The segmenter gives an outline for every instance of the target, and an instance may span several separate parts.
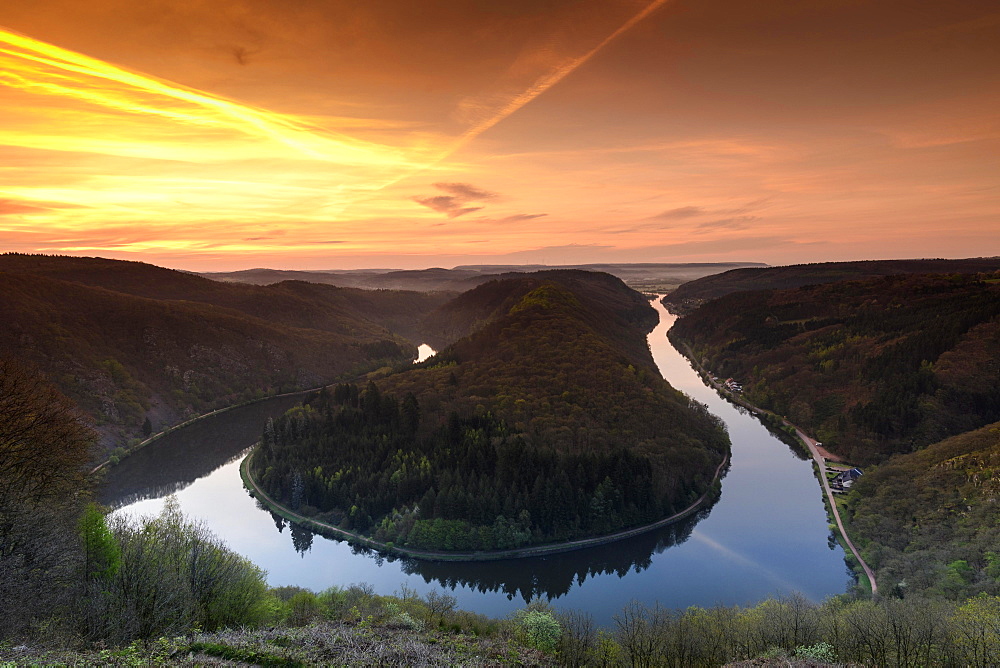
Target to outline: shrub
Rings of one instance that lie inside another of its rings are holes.
[[[829,642],[820,642],[810,646],[800,646],[796,648],[795,654],[796,658],[809,660],[821,663],[834,663],[837,659],[834,647]]]
[[[559,623],[551,613],[537,610],[525,610],[518,613],[516,619],[518,627],[526,644],[542,651],[554,651],[562,633],[562,629]]]

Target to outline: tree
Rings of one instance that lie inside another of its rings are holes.
[[[70,605],[79,582],[77,575],[81,550],[74,524],[86,495],[86,466],[95,437],[68,400],[36,372],[20,363],[9,359],[0,359],[0,637],[18,633],[36,618],[49,616],[57,607]]]
[[[107,525],[104,515],[96,504],[89,503],[82,514],[78,523],[79,531],[83,546],[83,568],[84,576],[87,581],[107,581],[117,572],[121,561],[121,549]]]
[[[50,501],[81,490],[84,486],[86,472],[84,466],[88,462],[95,435],[69,401],[38,374],[22,364],[10,359],[0,359],[0,513],[16,507]]]

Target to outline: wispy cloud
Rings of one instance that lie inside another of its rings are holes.
[[[547,213],[539,213],[535,214],[516,214],[501,218],[495,222],[502,223],[506,223],[519,222],[541,218],[550,215]]]
[[[433,187],[450,194],[424,197],[413,197],[412,199],[418,203],[437,212],[443,213],[450,218],[455,218],[470,213],[481,210],[484,206],[466,206],[472,203],[488,201],[497,198],[497,194],[466,183],[435,183]]]
[[[711,230],[723,229],[734,230],[741,230],[750,227],[753,222],[761,220],[761,217],[757,216],[743,215],[709,221],[704,222],[698,225],[698,229]]]
[[[652,217],[652,219],[665,220],[673,220],[684,219],[693,217],[706,213],[703,208],[695,206],[686,206],[668,210]]]

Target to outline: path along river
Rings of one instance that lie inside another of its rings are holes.
[[[237,468],[244,452],[258,437],[268,416],[279,415],[297,401],[295,397],[278,398],[222,413],[169,434],[108,471],[101,501],[128,515],[159,513],[168,494],[175,494],[184,513],[203,522],[232,548],[267,570],[270,585],[297,585],[315,590],[366,582],[379,593],[391,593],[404,584],[422,593],[445,586],[456,596],[460,607],[499,617],[519,608],[534,595],[552,599],[554,606],[589,611],[600,625],[611,625],[613,615],[632,599],[677,608],[723,604],[752,604],[770,596],[799,592],[815,601],[843,592],[850,582],[841,547],[832,546],[821,491],[809,461],[775,438],[752,416],[724,400],[706,385],[665,337],[674,318],[655,302],[661,322],[648,338],[658,368],[672,385],[705,404],[726,423],[733,443],[731,468],[722,482],[722,496],[713,506],[680,523],[614,544],[540,558],[474,563],[436,563],[402,559],[393,560],[284,525],[256,504],[243,488]]]

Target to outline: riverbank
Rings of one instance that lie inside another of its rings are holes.
[[[873,596],[877,596],[877,584],[873,570],[868,566],[851,540],[847,532],[825,473],[826,465],[824,453],[819,450],[818,442],[784,417],[750,403],[742,397],[728,390],[721,384],[713,380],[708,371],[696,360],[692,350],[686,342],[680,341],[678,348],[699,373],[703,380],[728,400],[746,409],[756,416],[774,434],[776,423],[793,431],[800,446],[805,448],[814,463],[814,471],[823,491],[828,517],[838,529],[840,542],[853,558],[852,569],[856,572],[860,569],[868,579],[870,590]]]
[[[289,521],[328,537],[342,540],[387,554],[437,562],[470,562],[493,561],[543,556],[574,551],[607,544],[653,531],[677,522],[692,515],[700,509],[708,499],[719,494],[721,486],[721,475],[729,460],[728,456],[718,465],[708,489],[688,507],[679,512],[650,524],[597,537],[498,551],[456,552],[440,552],[412,549],[380,542],[297,513],[276,501],[260,488],[249,472],[249,463],[256,452],[252,452],[242,460],[239,471],[245,487],[255,498],[272,512]]]

